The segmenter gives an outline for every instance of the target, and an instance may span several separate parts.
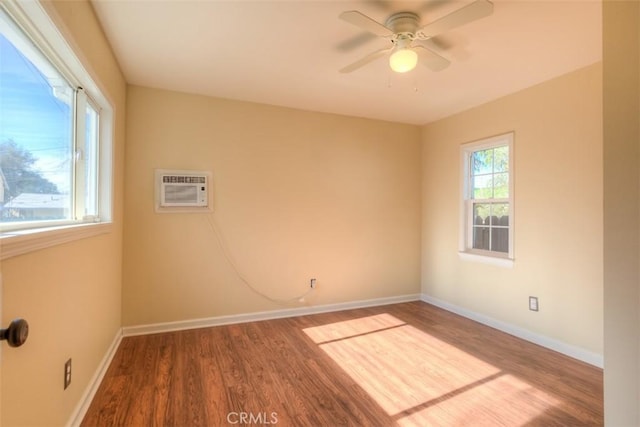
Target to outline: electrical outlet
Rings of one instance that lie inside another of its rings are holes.
[[[529,310],[534,311],[539,311],[538,298],[533,296],[530,296],[529,299]]]
[[[64,366],[64,389],[66,390],[69,386],[71,382],[72,368],[72,360],[71,358],[66,361],[66,362]]]
[[[310,287],[311,289],[315,289],[316,285],[316,280],[317,279],[314,278],[310,279]]]

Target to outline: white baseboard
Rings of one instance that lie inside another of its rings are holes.
[[[208,327],[249,322],[308,315],[320,313],[400,303],[420,300],[420,294],[405,295],[374,299],[332,304],[278,310],[258,312],[244,314],[220,316],[205,318],[180,321],[123,327],[123,336],[132,336]]]
[[[400,303],[420,300],[525,340],[542,346],[603,369],[603,356],[599,354],[571,345],[489,317],[424,294],[411,294],[406,295],[315,306],[232,315],[220,316],[198,319],[124,327],[118,330],[112,342],[83,395],[70,417],[67,427],[79,426],[83,419],[101,383],[123,337],[175,331],[282,318],[292,317]]]
[[[490,317],[455,305],[424,294],[422,294],[420,299],[425,302],[454,313],[478,322],[522,339],[539,345],[563,354],[600,368],[603,368],[603,356],[585,349],[565,343],[561,341],[545,336],[511,324],[494,319]]]
[[[80,425],[94,397],[119,346],[123,336],[121,328],[117,330],[115,337],[102,360],[98,366],[83,395],[76,406],[67,424],[67,427],[75,427]]]

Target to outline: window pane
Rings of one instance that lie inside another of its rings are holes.
[[[24,221],[36,221],[71,218],[72,164],[72,109],[73,89],[55,70],[39,51],[35,49],[28,39],[14,28],[7,28],[4,21],[0,38],[0,102],[2,109],[0,120],[0,167],[4,190],[3,199],[0,203],[2,222]]]
[[[509,164],[509,146],[499,147],[494,149],[494,172],[507,172]]]
[[[494,175],[494,198],[509,198],[509,173],[498,173]]]
[[[491,251],[501,252],[504,253],[508,253],[508,244],[509,238],[508,239],[509,228],[491,228]]]
[[[505,203],[496,203],[491,205],[491,251],[504,252],[504,253],[508,252],[509,235],[509,231],[508,227],[509,223],[509,204]]]
[[[473,177],[473,199],[488,199],[493,197],[493,175],[480,175]]]
[[[489,225],[489,219],[491,212],[491,204],[480,204],[474,203],[473,207],[474,225]]]
[[[493,149],[483,150],[474,152],[471,157],[472,163],[472,175],[485,174],[492,173],[493,169]]]
[[[473,227],[473,248],[475,249],[490,250],[490,227]]]

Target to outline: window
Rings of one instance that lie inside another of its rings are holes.
[[[5,1],[0,4],[0,144],[0,237],[3,247],[0,259],[37,249],[107,231],[105,227],[111,220],[111,141],[113,118],[112,107],[47,13],[42,3],[33,2]]]
[[[22,10],[19,2],[9,3],[0,12],[0,105],[2,109],[0,121],[0,229],[3,237],[16,231],[110,221],[110,142],[106,124],[110,123],[111,110],[109,105],[64,39],[56,32],[53,23],[48,22],[53,39],[41,32],[41,25],[29,21],[28,10]],[[49,18],[41,8],[39,18]]]
[[[493,257],[513,259],[513,225],[514,221],[513,208],[513,133],[499,136],[463,145],[462,150],[463,190],[461,248],[460,252]]]

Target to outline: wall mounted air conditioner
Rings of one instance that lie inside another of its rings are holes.
[[[209,195],[210,173],[202,171],[172,170],[158,169],[155,172],[156,190],[156,211],[188,211],[184,208],[192,208],[196,210],[209,210]]]

